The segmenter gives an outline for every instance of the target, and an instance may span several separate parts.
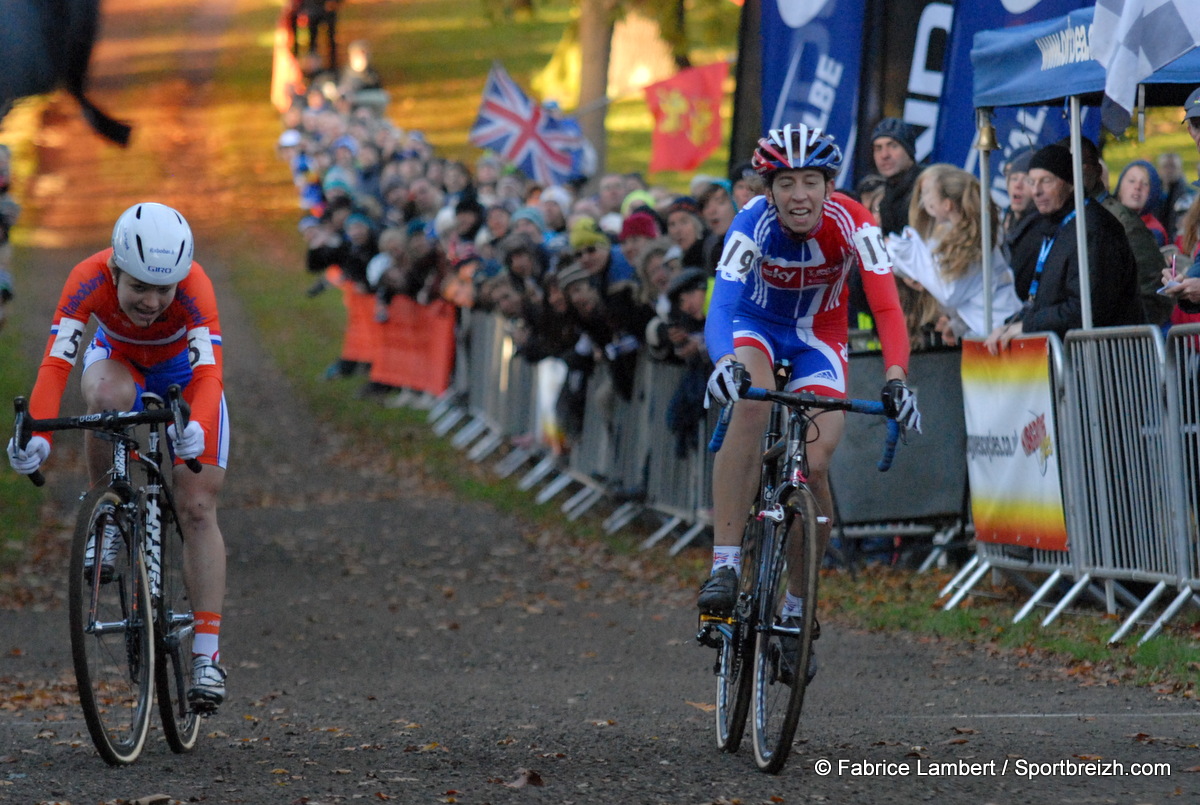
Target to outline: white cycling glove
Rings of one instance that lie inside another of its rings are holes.
[[[9,440],[7,447],[7,453],[10,464],[15,471],[23,475],[29,475],[36,471],[47,459],[51,450],[50,443],[43,437],[34,435],[23,450],[17,448],[15,438]]]
[[[201,425],[195,421],[190,421],[186,427],[182,436],[178,436],[174,423],[168,426],[167,432],[176,456],[182,460],[197,459],[204,451],[205,434]]]
[[[883,388],[881,395],[886,414],[897,421],[906,428],[921,433],[921,416],[917,406],[917,400],[916,393],[907,387],[904,381],[894,379],[888,381]]]
[[[727,360],[718,364],[712,372],[708,381],[704,404],[706,409],[710,408],[713,403],[723,406],[736,401],[741,398],[738,386],[740,379],[745,376],[745,369],[743,364],[734,360]]]

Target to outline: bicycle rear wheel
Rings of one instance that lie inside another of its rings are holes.
[[[733,754],[739,749],[744,733],[751,698],[752,684],[750,669],[753,661],[755,612],[747,594],[751,592],[754,583],[757,549],[761,535],[761,522],[752,517],[747,523],[742,542],[743,571],[740,576],[739,599],[729,624],[722,624],[718,629],[722,639],[716,668],[717,678],[716,734],[718,748]]]
[[[159,711],[167,744],[175,753],[185,753],[194,750],[200,730],[200,717],[187,702],[187,691],[191,681],[191,665],[194,630],[193,611],[183,578],[183,535],[170,511],[164,511],[160,568],[161,578],[160,594],[156,600],[155,636],[156,640],[155,672]]]
[[[90,735],[101,757],[112,766],[132,763],[141,753],[149,727],[153,692],[152,670],[154,661],[149,588],[142,555],[133,526],[125,516],[120,495],[110,488],[96,488],[88,492],[81,506],[73,540],[68,585],[72,655],[81,706]],[[114,525],[121,538],[111,576],[85,569],[85,556],[89,540],[96,542],[95,559],[98,563],[106,529]]]
[[[818,547],[817,512],[815,501],[809,489],[801,487],[795,491],[784,522],[767,526],[777,529],[770,564],[763,574],[754,662],[753,685],[754,716],[752,729],[756,763],[764,771],[775,773],[783,768],[791,749],[803,704],[808,678],[806,670],[809,666],[814,625],[821,554]],[[805,610],[801,629],[795,630],[782,626],[779,616],[787,590],[789,575],[787,542],[792,539],[803,539],[805,563],[803,578]]]

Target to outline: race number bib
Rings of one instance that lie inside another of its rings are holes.
[[[188,357],[190,366],[194,369],[199,365],[215,365],[215,358],[209,328],[205,327],[199,327],[187,331]]]
[[[79,355],[83,345],[83,336],[86,323],[73,319],[65,317],[59,320],[57,334],[49,352],[49,356],[64,360],[73,365]]]
[[[871,273],[882,275],[889,273],[892,267],[892,261],[884,243],[881,230],[876,226],[867,226],[856,230],[853,234],[853,241],[864,268]]]
[[[718,267],[719,272],[722,278],[731,281],[746,282],[746,276],[760,256],[760,251],[754,240],[741,232],[734,231],[729,236],[725,244]]]

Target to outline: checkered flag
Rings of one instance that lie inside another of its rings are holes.
[[[1128,127],[1135,102],[1137,85],[1158,69],[1200,45],[1200,4],[1195,0],[1097,0],[1090,39],[1092,54],[1106,69],[1106,97],[1102,114],[1105,126],[1111,131],[1121,133]]]

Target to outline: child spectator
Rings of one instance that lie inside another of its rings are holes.
[[[1162,183],[1157,171],[1152,164],[1144,160],[1135,160],[1125,167],[1119,176],[1115,196],[1125,207],[1140,217],[1150,231],[1159,247],[1163,247],[1167,242],[1167,232],[1163,224],[1152,211],[1157,208],[1162,196]]]

